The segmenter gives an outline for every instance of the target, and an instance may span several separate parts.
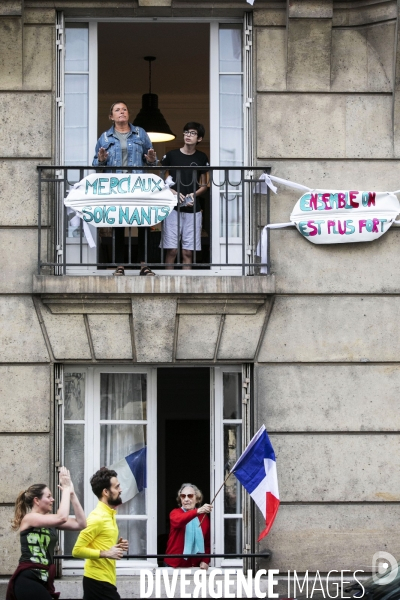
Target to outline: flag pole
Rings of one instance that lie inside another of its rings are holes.
[[[232,473],[232,471],[230,471],[226,477],[224,481],[214,496],[214,497],[210,504],[212,505],[214,502],[217,496],[224,486],[227,480],[230,476]],[[205,514],[204,514],[202,519],[199,524],[200,527],[205,517]]]

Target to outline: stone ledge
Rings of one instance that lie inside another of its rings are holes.
[[[240,295],[255,294],[275,294],[275,275],[263,276],[186,276],[180,275],[148,277],[129,276],[121,277],[91,275],[87,276],[59,276],[33,275],[33,294],[40,294],[118,294],[140,295],[144,294],[157,295],[203,294],[218,295],[236,294]]]

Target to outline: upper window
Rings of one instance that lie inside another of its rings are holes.
[[[197,268],[211,269],[216,273],[243,274],[242,261],[250,261],[246,248],[250,243],[250,229],[242,223],[247,213],[244,208],[251,193],[249,185],[242,182],[244,173],[237,169],[244,165],[244,101],[245,75],[243,51],[243,23],[180,23],[172,22],[67,22],[65,31],[64,82],[65,117],[64,124],[64,153],[66,165],[89,166],[92,162],[97,138],[112,126],[109,116],[110,105],[119,100],[125,102],[130,110],[130,122],[134,121],[142,106],[142,96],[150,91],[148,64],[143,58],[143,48],[150,45],[156,60],[152,63],[151,92],[157,94],[159,107],[176,137],[173,141],[153,144],[158,157],[183,145],[183,127],[186,122],[197,121],[205,126],[206,134],[197,148],[207,155],[212,165],[229,168],[229,175],[225,170],[210,171],[208,189],[199,198],[202,225],[199,231],[200,247],[192,258]],[[67,274],[107,272],[105,265],[117,262],[112,249],[117,248],[118,262],[138,265],[142,260],[140,248],[144,246],[139,227],[126,227],[123,238],[115,242],[115,230],[108,226],[97,228],[89,226],[96,246],[89,246],[79,218],[70,210],[65,217]],[[160,249],[162,224],[157,224],[146,242],[147,260],[157,271],[157,264],[167,261],[165,251]],[[67,177],[69,183],[74,183],[88,173],[69,169]],[[166,43],[171,39],[178,40],[177,44]],[[177,69],[184,76],[176,77]],[[166,273],[161,267],[159,274]],[[104,267],[95,267],[100,262]]]

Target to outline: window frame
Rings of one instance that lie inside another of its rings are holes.
[[[242,401],[242,414],[241,419],[224,419],[223,414],[223,377],[224,373],[238,373],[241,378],[241,388],[243,391],[243,382],[242,365],[214,367],[214,402],[212,403],[214,431],[213,430],[212,464],[214,465],[212,481],[212,498],[220,487],[225,478],[224,465],[224,424],[234,424],[241,425],[241,431],[242,447],[239,451],[239,456],[244,447],[245,436],[244,425],[245,417],[244,412],[245,408]],[[224,494],[222,489],[215,500],[213,515],[213,527],[214,545],[215,553],[224,553],[225,549],[224,534],[224,527],[225,519],[242,519],[242,541],[244,540],[243,529],[244,525],[243,502],[244,500],[242,492],[242,514],[224,513]],[[243,559],[215,559],[215,566],[220,567],[234,567],[241,568],[243,565]],[[240,491],[243,488],[238,483]]]
[[[146,541],[146,554],[157,554],[157,391],[156,368],[121,365],[86,366],[82,365],[69,365],[64,367],[64,386],[66,373],[86,373],[85,390],[85,420],[64,419],[64,407],[60,418],[61,436],[61,456],[64,457],[64,425],[77,423],[85,425],[84,438],[84,508],[86,516],[94,509],[98,502],[92,491],[90,484],[90,476],[100,468],[100,426],[104,420],[100,419],[100,379],[101,373],[132,373],[143,374],[147,375],[146,420],[139,421],[147,426],[147,440],[151,440],[151,444],[147,443],[147,473],[146,516],[140,515],[117,515],[117,523],[122,521],[147,520]],[[136,574],[140,568],[153,568],[157,566],[156,561],[151,559],[135,560],[124,559],[117,562],[117,575],[131,575]],[[83,560],[69,560],[63,561],[62,572],[66,575],[81,575],[83,571]],[[61,532],[61,547],[64,548],[64,533]],[[90,446],[94,452],[86,451]],[[128,424],[134,421],[123,421]],[[112,422],[116,424],[120,421],[116,420]]]
[[[148,482],[146,503],[147,525],[147,554],[157,554],[157,366],[142,367],[126,365],[57,365],[55,370],[56,380],[56,404],[60,409],[55,411],[58,446],[56,467],[63,463],[64,455],[64,424],[85,422],[84,447],[84,508],[86,516],[93,510],[97,503],[89,482],[90,477],[100,466],[100,373],[138,373],[147,375],[146,417],[147,431],[147,466]],[[251,431],[251,420],[250,381],[250,366],[246,364],[210,366],[210,491],[212,499],[224,480],[224,424],[241,424],[242,447],[238,451],[239,455],[247,445]],[[242,520],[242,546],[248,548],[252,538],[250,511],[250,497],[242,490],[242,514],[224,514],[224,495],[222,490],[215,500],[214,510],[211,516],[212,533],[211,544],[212,552],[219,554],[224,552],[224,522],[226,518],[237,518]],[[85,392],[85,420],[64,419],[63,396],[59,388],[65,386],[65,373],[86,373]],[[240,419],[223,419],[223,377],[224,373],[236,373],[240,375],[242,398],[242,414]],[[138,574],[142,568],[157,568],[156,559],[117,561],[117,571],[118,575],[131,575]],[[83,575],[83,560],[69,560],[63,561],[62,570],[63,575]],[[218,567],[242,568],[244,561],[240,559],[213,559],[212,566]],[[121,515],[117,520],[143,519],[143,516]],[[64,548],[64,533],[60,532],[61,548]],[[94,452],[87,452],[90,447]]]
[[[250,13],[246,12],[243,18],[199,18],[187,17],[177,18],[173,17],[157,18],[157,22],[170,23],[209,23],[210,27],[210,87],[209,98],[210,120],[210,165],[219,165],[220,161],[220,79],[219,54],[219,26],[223,24],[242,25],[242,71],[234,74],[242,76],[242,126],[243,161],[246,162],[251,155],[249,146],[252,116],[252,98],[248,98],[249,82],[252,86],[252,60],[248,60],[249,50],[251,43],[252,27],[248,25]],[[92,161],[92,152],[98,138],[97,132],[98,106],[97,98],[98,92],[97,23],[102,22],[153,22],[154,18],[76,18],[70,17],[65,19],[65,23],[87,23],[89,31],[88,41],[89,51],[88,121],[88,166]],[[212,262],[219,264],[225,261],[225,238],[220,235],[222,216],[220,204],[220,187],[211,183],[211,192],[214,199],[211,214],[211,236]],[[227,274],[232,275],[242,275],[241,267],[222,266],[197,271],[198,274],[207,275]],[[230,256],[238,257],[236,262],[241,263],[242,230],[240,236],[228,238]],[[107,274],[107,271],[100,271],[95,267],[66,267],[67,275]],[[72,262],[80,262],[76,257],[80,247],[79,239],[66,238],[65,242]],[[97,249],[89,247],[84,237],[83,242],[84,261],[95,263],[97,259]],[[64,148],[64,139],[57,145]],[[65,77],[61,69],[58,78]],[[218,172],[214,172],[214,177],[218,177]],[[178,270],[174,273],[178,275],[182,273]],[[245,210],[249,211],[246,205],[245,199]],[[64,131],[59,133],[64,137]],[[248,231],[244,234],[248,238]],[[65,108],[64,97],[62,101]]]

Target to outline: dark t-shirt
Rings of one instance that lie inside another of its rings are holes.
[[[48,571],[40,569],[40,565],[49,565],[53,563],[54,549],[58,539],[56,528],[38,527],[32,527],[25,530],[20,533],[21,551],[21,556],[19,562],[31,562],[36,565],[37,564],[38,568],[32,570],[37,577],[43,581],[47,581],[48,577]]]
[[[168,152],[161,161],[163,166],[167,167],[170,174],[175,184],[172,188],[178,190],[177,179],[177,170],[171,167],[188,166],[197,166],[202,167],[209,166],[209,161],[207,155],[201,151],[197,150],[191,155],[183,154],[179,148]],[[200,187],[199,182],[201,175],[207,172],[207,169],[200,169],[196,170],[186,169],[180,171],[180,193],[185,196],[192,193]],[[183,212],[194,213],[194,207],[183,207],[179,210]],[[198,213],[201,209],[199,198],[196,198],[195,208]]]

